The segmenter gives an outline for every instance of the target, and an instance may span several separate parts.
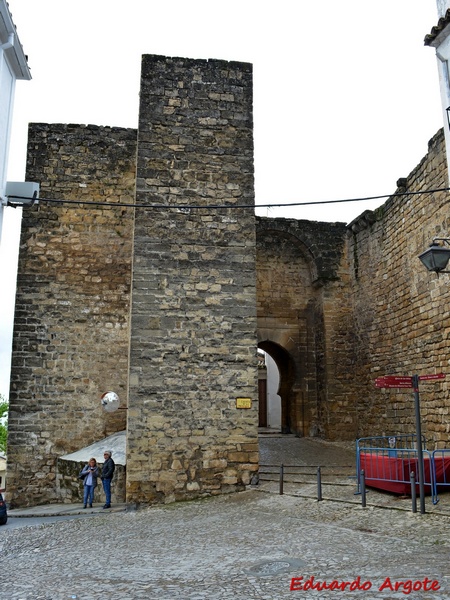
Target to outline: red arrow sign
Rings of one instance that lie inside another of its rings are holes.
[[[384,376],[376,379],[375,382],[376,387],[381,387],[386,388],[384,387],[395,388],[395,387],[402,388],[408,388],[412,387],[412,378],[405,376]]]
[[[412,388],[412,383],[410,382],[396,382],[378,381],[378,380],[375,382],[375,386],[379,388]]]
[[[422,381],[430,381],[443,379],[445,378],[445,374],[441,373],[438,374],[424,375],[419,376],[419,380]]]
[[[413,382],[411,376],[383,376],[375,379],[375,386],[379,388],[409,388],[413,387]],[[418,376],[420,381],[433,381],[440,380],[445,378],[445,374],[441,373],[439,374],[435,374]]]
[[[407,383],[411,384],[412,378],[411,376],[382,376],[377,379],[381,380],[394,383],[394,382],[403,383]]]

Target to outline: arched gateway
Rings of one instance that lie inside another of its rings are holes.
[[[258,218],[257,223],[257,310],[258,346],[272,357],[278,367],[280,378],[278,394],[281,398],[281,432],[294,433],[300,436],[311,436],[325,434],[328,400],[325,383],[327,376],[327,342],[326,338],[329,331],[325,324],[329,305],[327,298],[333,295],[333,287],[338,278],[338,268],[344,234],[343,224],[328,224],[282,219],[270,219]],[[264,399],[260,393],[260,411],[266,411]]]
[[[8,450],[8,493],[11,506],[72,500],[75,475],[57,464],[59,458],[120,431],[127,431],[126,502],[138,504],[173,501],[243,489],[258,469],[258,421],[256,345],[269,352],[280,371],[281,431],[302,435],[350,436],[347,380],[338,374],[347,372],[350,348],[345,343],[352,325],[345,224],[254,218],[252,88],[252,65],[146,55],[142,63],[139,130],[90,126],[34,124],[29,127],[27,179],[40,182],[41,202],[23,213],[11,378]],[[101,412],[99,398],[107,389],[117,392],[125,409],[112,414]]]

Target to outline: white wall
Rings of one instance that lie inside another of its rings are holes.
[[[279,386],[279,372],[275,362],[267,352],[265,356],[266,361],[267,375],[267,415],[268,427],[272,428],[281,429],[281,398],[277,393]]]
[[[10,68],[5,56],[5,52],[0,48],[0,195],[3,196],[5,191],[10,133],[12,117],[12,112],[15,84],[15,78]],[[0,241],[1,243],[3,216],[3,207],[0,205]]]
[[[4,55],[4,51],[0,47],[0,184],[2,192],[6,182],[7,160],[10,134],[10,130],[14,92],[15,79],[7,62]]]
[[[0,196],[4,196],[5,191],[9,146],[10,140],[15,87],[17,80],[30,80],[31,76],[26,57],[21,44],[6,0],[0,0]],[[1,241],[4,210],[0,200],[0,243]]]
[[[7,459],[2,456],[0,456],[0,490],[1,490],[5,489],[6,485],[6,460]]]
[[[446,144],[447,162],[448,166],[450,167],[450,124],[449,126],[450,112],[446,110],[450,107],[450,31],[447,38],[442,40],[439,45],[434,45],[436,52],[441,100],[443,125]],[[449,169],[449,178],[450,176],[450,168]],[[446,2],[450,2],[450,0],[446,0]]]

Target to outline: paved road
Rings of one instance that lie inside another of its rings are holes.
[[[7,534],[11,530],[26,527],[40,527],[44,525],[48,525],[74,519],[81,519],[88,518],[94,515],[62,515],[52,517],[42,516],[38,516],[26,518],[20,517],[13,517],[9,516],[8,519],[7,524],[0,526],[0,537]]]
[[[333,500],[318,501],[307,493],[309,484],[289,484],[287,492],[280,496],[267,482],[243,493],[134,511],[120,512],[98,511],[89,518],[73,519],[41,526],[7,530],[0,527],[0,600],[174,600],[275,600],[290,598],[332,599],[336,598],[393,599],[409,597],[414,600],[450,600],[450,517],[444,513],[413,514],[401,501],[377,502],[365,508],[355,501],[352,487],[337,484]],[[313,444],[310,455],[317,458],[317,444]],[[72,517],[80,512],[74,507],[67,507]],[[304,463],[311,460],[303,453]],[[286,444],[284,440],[273,446]]]
[[[405,586],[439,586],[437,590],[417,591],[408,597],[415,599],[450,599],[450,522],[448,518],[430,514],[420,515],[391,509],[371,508],[253,491],[233,495],[130,512],[99,514],[87,519],[71,520],[41,527],[16,529],[0,536],[1,567],[0,584],[0,600],[62,600],[75,597],[80,600],[276,600],[284,598],[405,598]],[[331,584],[342,586],[347,582],[346,591],[301,590],[306,581],[316,585]],[[348,589],[352,584],[371,588],[355,591]],[[397,592],[392,590],[399,581],[405,582]]]

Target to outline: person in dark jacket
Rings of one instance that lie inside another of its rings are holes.
[[[115,464],[112,458],[112,452],[108,450],[104,452],[104,462],[101,476],[104,492],[105,492],[106,500],[105,504],[103,508],[105,509],[111,507],[111,480],[112,480],[115,468]]]
[[[83,483],[84,487],[84,508],[88,508],[87,507],[88,502],[91,509],[93,501],[95,488],[97,485],[97,479],[99,475],[99,470],[95,458],[91,458],[82,470],[80,475],[84,477]]]

